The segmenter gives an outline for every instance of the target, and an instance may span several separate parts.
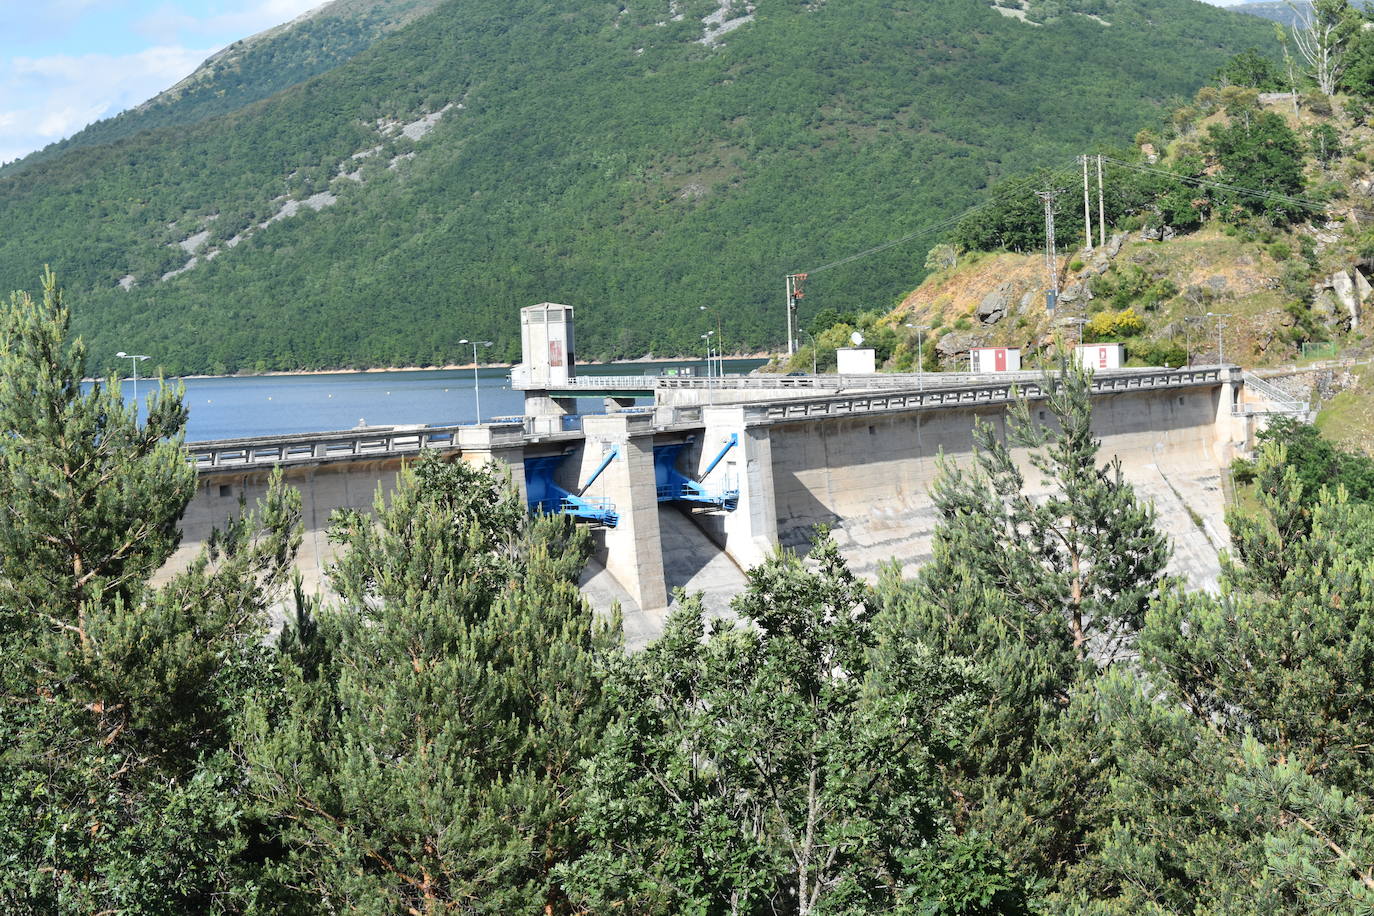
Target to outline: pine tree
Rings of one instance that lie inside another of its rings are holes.
[[[1152,610],[1142,638],[1147,663],[1162,687],[1211,726],[1238,738],[1249,732],[1276,754],[1301,761],[1329,783],[1349,791],[1364,791],[1374,776],[1374,756],[1368,743],[1374,721],[1374,567],[1374,504],[1353,502],[1342,488],[1307,494],[1281,447],[1269,447],[1260,457],[1257,489],[1261,510],[1257,518],[1233,509],[1228,516],[1237,560],[1225,566],[1222,596],[1170,594]]]
[[[529,521],[518,493],[495,471],[427,456],[401,474],[389,500],[378,494],[373,519],[351,511],[336,516],[330,529],[342,552],[330,579],[342,602],[302,614],[283,642],[287,699],[281,707],[256,706],[242,739],[263,813],[278,824],[291,857],[275,874],[279,893],[292,894],[298,909],[359,909],[373,912],[556,913],[568,910],[554,867],[579,853],[580,761],[591,754],[607,716],[598,675],[604,655],[621,651],[618,623],[597,622],[575,585],[588,551],[588,538],[561,515]]]
[[[1010,409],[1005,443],[991,426],[980,422],[975,429],[975,464],[965,470],[942,458],[940,475],[931,491],[942,521],[936,533],[936,559],[922,575],[920,588],[925,598],[938,605],[954,592],[948,587],[967,573],[977,583],[1008,596],[1022,619],[1033,622],[1039,640],[1067,638],[1077,661],[1112,661],[1130,641],[1143,620],[1146,605],[1159,586],[1169,554],[1167,539],[1156,531],[1153,507],[1141,504],[1122,475],[1119,459],[1100,467],[1096,461],[1101,442],[1092,436],[1091,373],[1061,353],[1058,374],[1043,379],[1044,406],[1054,418],[1051,426],[1031,419],[1031,401],[1019,397]],[[1028,448],[1027,461],[1051,489],[1042,498],[1028,491],[1025,474],[1013,459],[1011,448]]]
[[[1116,462],[1098,464],[1099,443],[1091,433],[1091,376],[1060,353],[1060,372],[1041,382],[1051,423],[1033,421],[1030,401],[1020,397],[1010,411],[1005,442],[986,423],[976,426],[973,466],[963,469],[944,459],[931,495],[941,516],[933,542],[933,556],[913,582],[903,582],[895,568],[886,571],[879,589],[890,626],[939,651],[972,659],[988,678],[989,696],[960,755],[946,769],[955,825],[986,832],[1017,868],[1043,875],[1058,874],[1071,863],[1091,822],[1071,799],[1075,790],[1085,791],[1101,764],[1086,750],[1079,766],[1046,778],[1046,750],[1070,739],[1065,729],[1088,733],[1064,718],[1081,703],[1103,664],[1119,659],[1132,645],[1151,598],[1159,589],[1170,549],[1155,527],[1153,509],[1139,502]],[[1011,449],[1027,448],[1026,463],[1043,478],[1041,491],[1032,491]]]
[[[178,545],[177,523],[194,489],[195,473],[181,449],[186,412],[177,393],[162,388],[150,398],[145,422],[119,396],[117,385],[83,384],[86,357],[80,341],[67,344],[68,315],[54,276],[45,274],[41,302],[16,292],[0,316],[0,578],[0,861],[0,907],[11,912],[88,912],[155,913],[212,912],[252,900],[253,880],[242,831],[249,829],[237,789],[242,777],[227,752],[232,723],[245,694],[266,688],[259,659],[272,587],[281,582],[292,553],[300,501],[276,482],[261,513],[235,520],[187,570],[156,589],[148,581]]]

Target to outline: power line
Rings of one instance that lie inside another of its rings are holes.
[[[967,216],[990,205],[993,201],[989,200],[971,207],[957,215],[918,230],[902,237],[828,263],[804,272],[809,275],[837,267],[882,251],[904,244],[922,236],[943,231],[958,223]]]
[[[1298,197],[1205,179],[1182,175],[1166,170],[1109,157],[1103,157],[1105,161],[1127,168],[1168,178],[1190,185],[1226,191],[1258,199],[1290,204],[1306,210],[1325,212],[1328,208],[1328,203],[1311,199]],[[1353,206],[1350,211],[1366,217],[1374,216],[1374,212]]]
[[[994,199],[990,198],[968,208],[956,215],[917,230],[902,237],[844,257],[804,272],[809,275],[847,264],[860,259],[906,243],[921,237],[941,232],[956,225],[968,216],[995,203]],[[1068,167],[1061,164],[1060,171]]]

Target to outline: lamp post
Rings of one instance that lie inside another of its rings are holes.
[[[713,376],[711,338],[715,331],[709,331],[699,336],[705,342],[706,364],[708,372],[707,377],[709,381]]]
[[[1225,326],[1224,319],[1231,316],[1225,314],[1209,312],[1205,316],[1216,319],[1218,350],[1218,365],[1224,365],[1223,337],[1222,333]]]
[[[133,391],[133,400],[137,412],[138,404],[138,362],[149,358],[147,355],[141,355],[129,354],[123,351],[119,351],[116,355],[119,358],[127,358],[131,360],[132,367]]]
[[[478,361],[477,350],[479,346],[488,347],[493,345],[493,341],[484,341],[461,339],[459,344],[466,345],[471,345],[473,350],[474,374],[474,393],[476,412],[475,424],[480,424],[482,420],[482,414],[480,404],[480,390],[478,372]]]
[[[907,323],[903,326],[915,329],[917,333],[918,343],[918,390],[923,390],[923,378],[924,374],[923,361],[923,344],[922,331],[929,330],[931,326],[917,325]]]
[[[814,336],[808,331],[800,327],[796,329],[799,334],[806,334],[811,341],[811,345],[813,360],[813,376],[817,375],[817,346]]]

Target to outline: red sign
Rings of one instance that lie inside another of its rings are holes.
[[[557,340],[549,340],[549,365],[552,367],[561,367],[564,365],[563,354],[563,346],[561,341]]]

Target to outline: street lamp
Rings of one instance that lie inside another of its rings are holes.
[[[918,343],[918,390],[923,390],[923,347],[922,330],[929,330],[931,326],[913,325],[909,323],[905,323],[905,327],[912,328],[917,331]]]
[[[711,338],[715,331],[708,331],[700,336],[705,343],[706,359],[706,365],[708,372],[708,380],[713,377]]]
[[[716,312],[717,328],[712,332],[716,335],[715,348],[715,374],[723,379],[725,374],[723,359],[723,336],[721,318],[719,312]],[[698,309],[705,314],[709,325],[709,306],[701,305]],[[710,374],[710,369],[708,364],[708,377]]]
[[[799,334],[806,334],[811,341],[811,345],[813,360],[813,376],[817,375],[817,346],[814,336],[808,331],[798,326],[796,329]]]
[[[149,358],[147,355],[141,355],[129,354],[123,351],[120,351],[115,355],[119,358],[127,358],[131,360],[132,367],[133,391],[133,399],[137,412],[138,400],[138,362]]]
[[[480,424],[482,420],[482,414],[480,404],[480,390],[478,374],[478,363],[477,350],[478,346],[489,347],[493,345],[493,341],[483,341],[460,339],[460,345],[471,345],[473,350],[474,374],[474,392],[476,412],[475,424]]]
[[[1224,319],[1231,315],[1218,313],[1208,312],[1205,317],[1215,318],[1217,327],[1218,353],[1218,365],[1224,365],[1223,339],[1222,332],[1225,326]]]

